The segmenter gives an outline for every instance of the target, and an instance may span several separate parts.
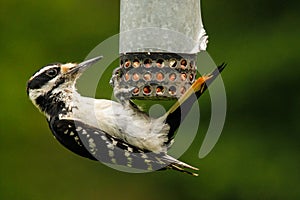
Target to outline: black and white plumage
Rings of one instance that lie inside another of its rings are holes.
[[[105,163],[125,166],[145,170],[173,169],[194,175],[196,174],[185,169],[196,170],[198,169],[167,155],[167,149],[172,143],[174,133],[179,126],[181,121],[184,117],[191,107],[191,103],[197,100],[209,85],[223,69],[223,65],[209,75],[199,79],[196,82],[186,94],[182,100],[163,116],[157,119],[152,118],[142,111],[129,101],[123,101],[120,103],[114,101],[102,99],[96,99],[82,96],[77,92],[75,87],[76,81],[85,70],[94,63],[101,59],[101,56],[78,64],[71,63],[65,64],[56,63],[45,66],[33,75],[28,82],[27,87],[27,94],[33,103],[46,117],[52,132],[58,141],[64,146],[73,152],[81,156],[94,160],[98,160]]]

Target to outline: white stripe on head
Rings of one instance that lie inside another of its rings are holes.
[[[55,77],[46,84],[40,88],[38,89],[30,89],[29,95],[30,99],[34,100],[38,98],[40,96],[45,94],[51,90],[52,90],[55,85],[56,81],[57,81],[58,77]]]
[[[52,68],[59,67],[59,64],[52,64],[54,65],[49,65],[44,67],[34,74],[30,79],[31,80],[40,75],[46,71]]]

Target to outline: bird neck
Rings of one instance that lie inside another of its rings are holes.
[[[72,88],[66,88],[62,90],[60,90],[52,91],[38,97],[34,102],[41,112],[44,113],[49,121],[52,117],[56,117],[62,115],[67,116],[71,116],[72,114],[72,110],[77,107],[75,101],[74,101],[77,96],[81,96],[76,92],[76,90]]]

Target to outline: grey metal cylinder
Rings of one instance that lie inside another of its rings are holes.
[[[120,54],[140,52],[165,52],[191,54],[195,54],[202,50],[206,50],[207,38],[202,22],[200,4],[200,0],[121,0],[120,17]]]

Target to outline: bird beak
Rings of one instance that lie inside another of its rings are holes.
[[[103,56],[100,56],[93,58],[82,62],[76,65],[70,70],[66,73],[73,75],[74,74],[80,74],[86,70],[86,69],[94,64],[103,58]]]

